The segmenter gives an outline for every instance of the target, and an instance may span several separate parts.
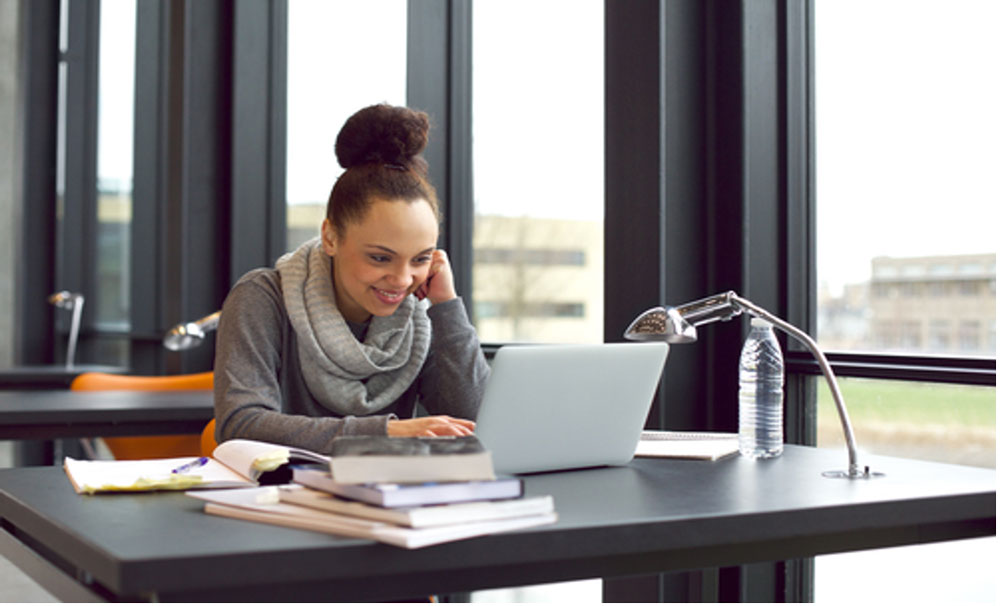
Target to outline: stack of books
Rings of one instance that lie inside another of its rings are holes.
[[[339,438],[327,464],[292,467],[292,484],[211,491],[191,491],[186,494],[205,501],[206,513],[353,537],[366,538],[410,549],[494,533],[554,523],[557,518],[551,496],[524,497],[522,479],[514,477],[496,477],[489,452],[472,436],[463,438]]]

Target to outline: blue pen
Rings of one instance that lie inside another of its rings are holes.
[[[209,461],[209,457],[201,457],[190,462],[173,469],[171,473],[176,474],[183,473],[191,470],[205,465]]]

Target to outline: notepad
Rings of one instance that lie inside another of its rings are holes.
[[[737,453],[739,448],[737,433],[709,432],[643,431],[635,452],[635,457],[696,459],[705,460],[716,460]]]

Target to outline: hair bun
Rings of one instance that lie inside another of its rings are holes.
[[[345,169],[364,164],[375,163],[413,167],[426,164],[415,158],[426,148],[430,125],[427,113],[408,108],[380,104],[367,107],[357,112],[348,119],[338,134],[335,145],[335,151],[338,162]]]

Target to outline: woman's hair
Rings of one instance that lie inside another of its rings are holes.
[[[408,202],[427,200],[437,218],[439,214],[436,192],[427,177],[427,163],[420,154],[427,145],[430,123],[426,113],[407,108],[381,104],[367,107],[359,111],[348,119],[337,136],[335,150],[338,162],[346,170],[337,180],[330,195],[327,208],[327,217],[335,228],[338,237],[342,237],[347,225],[362,221],[370,205],[377,200],[401,200]]]

